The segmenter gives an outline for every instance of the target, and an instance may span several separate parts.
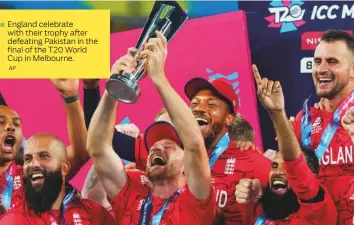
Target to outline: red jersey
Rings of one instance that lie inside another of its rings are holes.
[[[197,200],[192,194],[187,186],[180,190],[180,194],[173,202],[172,200],[164,212],[161,220],[160,225],[204,225],[212,224],[212,221],[215,215],[215,192],[213,188],[209,189],[211,190],[208,199],[201,201]],[[146,173],[139,171],[127,172],[127,182],[118,194],[111,201],[113,209],[115,213],[116,225],[124,225],[139,224],[140,216],[142,210],[142,206],[147,198],[150,192],[151,183],[146,176]],[[162,207],[166,200],[152,195],[152,207],[150,224],[151,224],[152,218]]]
[[[268,183],[269,176],[271,169],[271,161],[259,153],[252,151],[242,151],[236,148],[235,143],[231,141],[229,146],[217,160],[211,171],[212,181],[216,189],[217,215],[215,223],[222,223],[226,225],[231,224],[235,225],[236,224],[244,225],[251,224],[252,219],[256,214],[256,204],[238,204],[234,194],[236,186],[242,178],[259,179],[264,188]],[[135,155],[137,167],[143,168],[146,163],[148,154],[145,148],[143,139],[140,135],[136,140],[135,145]],[[212,151],[208,151],[209,158]]]
[[[239,183],[240,179],[248,178],[249,179],[259,179],[262,187],[267,187],[269,176],[271,169],[271,161],[257,152],[248,150],[244,151],[237,149],[235,143],[231,141],[228,147],[220,156],[216,161],[212,169],[212,180],[216,190],[216,198],[218,209],[217,223],[221,223],[226,225],[231,224],[233,225],[238,224],[243,225],[252,224],[252,219],[255,216],[257,204],[240,204],[236,202],[236,198],[234,193],[236,189],[236,185]],[[211,151],[207,152],[210,156]]]
[[[308,166],[303,155],[300,155],[297,160],[291,161],[284,161],[284,166],[288,179],[289,184],[292,189],[295,193],[298,198],[298,202],[300,206],[299,211],[292,213],[289,217],[284,220],[278,220],[274,221],[270,220],[266,220],[263,224],[267,225],[325,225],[337,225],[337,211],[334,203],[330,195],[325,187],[321,186],[324,191],[324,197],[323,201],[312,203],[305,203],[299,199],[308,200],[315,198],[319,191],[320,183]]]
[[[353,143],[349,134],[340,123],[336,132],[335,132],[327,150],[319,161],[320,169],[318,176],[319,180],[325,185],[332,197],[336,205],[338,213],[340,225],[354,225],[354,158]],[[333,114],[324,110],[320,110],[313,107],[310,109],[312,129],[311,127],[311,147],[314,151],[318,147],[321,137],[329,122],[333,123]],[[301,142],[301,125],[302,111],[298,113],[293,124],[297,138]]]
[[[23,169],[22,165],[17,165],[15,161],[13,160],[11,164],[4,174],[3,173],[0,177],[0,194],[1,192],[0,203],[3,204],[7,209],[11,208],[15,208],[14,207],[21,202],[24,197],[23,186]],[[11,187],[11,191],[9,190]]]
[[[100,205],[89,200],[77,198],[70,203],[67,207],[64,214],[64,225],[114,225],[115,222],[112,216]],[[53,210],[46,212],[40,213],[36,213],[31,209],[30,209],[25,202],[21,207],[18,207],[7,212],[2,216],[0,218],[0,225],[54,225],[52,224],[58,225],[63,223],[62,218],[60,210]]]

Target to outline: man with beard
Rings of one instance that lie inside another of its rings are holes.
[[[267,186],[268,177],[271,167],[270,161],[262,155],[254,151],[243,151],[238,147],[234,141],[230,141],[228,134],[228,130],[234,121],[235,116],[238,108],[238,98],[231,85],[219,80],[215,80],[210,82],[202,78],[192,78],[185,86],[185,92],[187,96],[191,101],[190,107],[198,123],[203,136],[209,158],[209,165],[211,169],[213,182],[217,192],[217,200],[218,212],[214,224],[252,224],[251,219],[254,215],[256,205],[252,203],[245,205],[241,205],[236,202],[234,196],[235,187],[241,178],[256,178],[260,180],[263,187]]]
[[[269,184],[264,193],[258,179],[245,179],[240,181],[236,188],[236,200],[240,203],[256,202],[260,199],[264,214],[256,220],[256,224],[270,224],[307,225],[311,224],[320,225],[324,224],[329,225],[337,225],[337,214],[335,206],[330,194],[325,187],[322,186],[316,176],[315,167],[316,160],[311,161],[311,156],[305,157],[302,152],[290,123],[287,118],[284,107],[284,98],[280,83],[278,81],[274,82],[264,77],[262,80],[255,65],[253,68],[255,78],[258,88],[258,96],[262,104],[269,114],[273,122],[278,140],[279,148],[280,152],[276,154],[272,164],[272,170],[269,177]]]
[[[118,102],[105,92],[93,117],[88,132],[88,150],[93,160],[93,165],[108,196],[111,200],[116,219],[116,223],[121,225],[134,224],[210,224],[215,214],[215,192],[212,186],[208,164],[208,160],[202,136],[194,117],[181,97],[177,94],[168,81],[164,73],[164,64],[167,54],[167,41],[161,32],[156,31],[157,38],[150,38],[139,57],[147,57],[147,73],[159,92],[174,125],[164,121],[157,122],[150,126],[145,133],[145,146],[149,151],[147,163],[147,178],[142,171],[127,173],[120,158],[112,149],[112,140]],[[130,49],[126,55],[117,60],[112,69],[112,73],[117,74],[124,72],[132,72],[136,66],[136,62],[133,56],[137,49]]]
[[[293,124],[297,138],[301,144],[306,150],[314,152],[320,163],[320,168],[318,176],[319,180],[325,185],[331,194],[336,205],[339,217],[339,224],[344,225],[353,224],[354,218],[354,161],[353,140],[347,130],[352,130],[351,125],[341,122],[343,115],[354,102],[354,37],[344,31],[336,30],[330,30],[323,35],[320,42],[316,48],[314,55],[314,63],[312,75],[317,96],[320,98],[326,98],[323,102],[324,109],[312,107],[308,107],[308,101],[304,102],[304,109],[297,114],[296,120]]]
[[[5,207],[7,209],[15,207],[23,198],[23,184],[22,180],[23,172],[22,164],[18,164],[14,159],[16,154],[19,150],[22,142],[22,121],[18,114],[13,110],[5,106],[0,106],[0,150],[0,184],[1,202]],[[85,127],[83,111],[77,94],[79,85],[78,80],[72,79],[70,80],[52,80],[53,85],[60,93],[65,103],[65,108],[67,116],[69,136],[71,144],[67,149],[69,159],[71,166],[71,170],[68,176],[69,180],[79,171],[81,167],[89,158],[89,156],[86,150],[86,142],[87,132]]]
[[[54,136],[49,134],[42,133],[32,136],[26,143],[24,150],[24,160],[23,173],[25,199],[21,202],[22,204],[4,214],[0,219],[0,224],[3,225],[19,224],[23,225],[54,224],[75,224],[90,225],[103,224],[112,225],[115,223],[113,217],[100,205],[90,201],[81,199],[79,193],[68,182],[67,177],[70,172],[70,165],[64,143]]]
[[[251,223],[251,219],[254,215],[256,204],[241,205],[236,203],[234,196],[235,187],[241,178],[255,178],[259,179],[265,188],[268,181],[268,176],[271,169],[271,162],[265,157],[257,152],[251,151],[242,151],[235,142],[231,141],[228,135],[228,129],[233,122],[238,108],[238,98],[232,86],[220,80],[215,80],[210,82],[202,78],[194,78],[187,83],[185,87],[185,92],[191,101],[190,107],[198,123],[203,136],[209,158],[209,165],[212,170],[212,178],[213,182],[216,187],[216,192],[218,211],[214,224],[239,224],[246,225]],[[146,161],[147,150],[144,144],[144,138],[139,137],[135,139],[130,137],[119,143],[114,135],[113,142],[113,148],[115,152],[124,159],[137,162],[137,163]],[[129,63],[135,65],[135,60]],[[122,157],[130,155],[127,159]],[[130,138],[132,141],[127,140]]]

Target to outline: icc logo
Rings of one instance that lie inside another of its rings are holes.
[[[268,9],[271,15],[265,18],[269,23],[268,27],[273,28],[280,28],[280,32],[283,33],[292,31],[296,31],[298,26],[299,27],[306,23],[303,20],[305,9],[300,8],[304,3],[298,0],[287,1],[283,1],[273,0],[270,4],[271,7]]]

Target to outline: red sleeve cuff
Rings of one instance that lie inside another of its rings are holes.
[[[309,200],[313,198],[317,195],[319,188],[319,181],[310,169],[307,164],[303,154],[301,154],[298,158],[292,161],[284,161],[284,166],[288,179],[289,184],[290,186],[298,197],[303,200]]]

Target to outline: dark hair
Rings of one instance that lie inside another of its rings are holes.
[[[342,30],[328,30],[328,31],[324,33],[321,39],[321,41],[327,42],[344,41],[346,44],[348,48],[352,53],[354,56],[354,36],[347,32]]]
[[[235,141],[248,141],[253,143],[254,141],[255,136],[253,128],[247,120],[243,119],[241,115],[237,114],[231,126],[229,126],[229,130],[228,130],[230,138],[231,139]]]
[[[303,153],[308,166],[314,174],[318,175],[319,171],[319,162],[316,156],[312,150],[302,150]]]

